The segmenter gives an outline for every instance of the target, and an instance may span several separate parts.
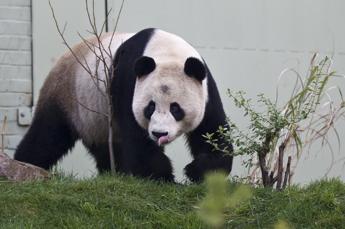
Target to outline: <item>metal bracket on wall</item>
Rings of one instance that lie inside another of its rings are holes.
[[[32,108],[30,107],[19,107],[18,110],[18,125],[23,126],[29,126],[31,123],[33,115],[32,114]]]

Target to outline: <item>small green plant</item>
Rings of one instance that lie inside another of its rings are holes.
[[[244,116],[249,118],[249,124],[247,132],[242,130],[230,119],[228,119],[228,127],[221,126],[217,131],[217,135],[234,145],[234,151],[230,151],[226,146],[217,143],[220,142],[215,137],[215,133],[209,133],[205,135],[206,141],[214,146],[214,148],[233,155],[249,155],[250,157],[244,164],[249,167],[250,173],[249,177],[253,183],[261,183],[266,187],[275,187],[279,190],[285,188],[290,181],[292,174],[291,167],[292,159],[298,159],[302,151],[317,140],[321,138],[323,142],[327,142],[327,135],[330,130],[333,130],[338,137],[338,134],[334,124],[339,118],[344,116],[344,109],[345,103],[340,89],[337,87],[341,101],[337,104],[331,98],[326,104],[330,109],[326,109],[320,104],[328,94],[329,82],[332,77],[336,77],[335,72],[331,71],[332,60],[326,57],[319,62],[315,64],[316,53],[312,59],[308,76],[304,79],[297,74],[297,79],[291,96],[284,106],[280,107],[277,105],[277,101],[273,102],[263,94],[259,94],[256,101],[260,111],[254,106],[252,100],[246,98],[245,92],[241,91],[235,92],[228,89],[228,94],[236,106],[244,111]],[[257,171],[261,170],[261,179],[258,180]],[[284,159],[287,163],[284,169]],[[290,155],[286,159],[287,151]],[[340,144],[339,136],[338,138],[338,143]]]
[[[199,206],[199,217],[208,225],[214,228],[221,228],[224,224],[226,216],[226,212],[234,209],[240,204],[247,201],[252,195],[249,187],[245,185],[240,185],[235,189],[230,192],[230,187],[229,183],[225,174],[219,173],[212,173],[206,176],[206,186],[207,190],[206,195],[200,203]]]
[[[287,222],[283,220],[279,220],[274,226],[274,229],[287,229],[291,228]]]

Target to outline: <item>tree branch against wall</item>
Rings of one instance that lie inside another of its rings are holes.
[[[7,121],[7,117],[5,114],[3,121],[2,120],[1,133],[1,152],[4,153],[5,151],[5,139],[6,127]]]
[[[87,14],[87,19],[91,29],[88,33],[94,38],[96,39],[96,42],[92,42],[84,37],[79,32],[78,35],[82,42],[95,57],[96,61],[95,65],[96,67],[94,71],[90,66],[86,59],[86,57],[75,52],[66,39],[64,33],[66,27],[66,23],[62,29],[60,27],[53,7],[50,0],[49,3],[50,7],[55,24],[55,25],[64,45],[66,46],[77,62],[87,73],[100,94],[106,100],[107,106],[107,112],[105,113],[91,108],[86,104],[81,103],[76,97],[75,99],[78,104],[90,112],[93,112],[106,118],[108,123],[108,143],[111,172],[115,174],[115,163],[113,143],[114,133],[113,134],[114,126],[114,116],[111,90],[111,80],[114,78],[113,73],[116,66],[112,66],[112,61],[114,54],[111,49],[111,46],[115,36],[116,36],[116,32],[125,1],[122,0],[120,8],[116,18],[115,25],[111,34],[111,38],[109,43],[107,46],[103,43],[102,38],[106,31],[109,16],[112,10],[111,8],[106,14],[106,18],[99,29],[97,26],[95,11],[95,1],[91,0],[91,8],[89,1],[85,0],[85,11]],[[99,74],[100,70],[105,76],[103,79]]]

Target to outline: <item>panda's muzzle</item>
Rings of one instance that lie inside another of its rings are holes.
[[[161,137],[169,135],[168,134],[168,132],[158,132],[152,131],[152,135],[156,137],[158,139]]]
[[[169,142],[168,132],[158,132],[152,131],[152,135],[156,137],[157,141],[159,146],[163,145]]]

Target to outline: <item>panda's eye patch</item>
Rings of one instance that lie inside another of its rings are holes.
[[[180,121],[184,118],[185,114],[183,110],[178,103],[175,102],[170,104],[170,111],[173,116],[174,117],[176,121]]]
[[[149,121],[151,117],[155,110],[155,102],[154,102],[151,100],[148,105],[144,108],[144,113],[145,119],[146,117]]]

